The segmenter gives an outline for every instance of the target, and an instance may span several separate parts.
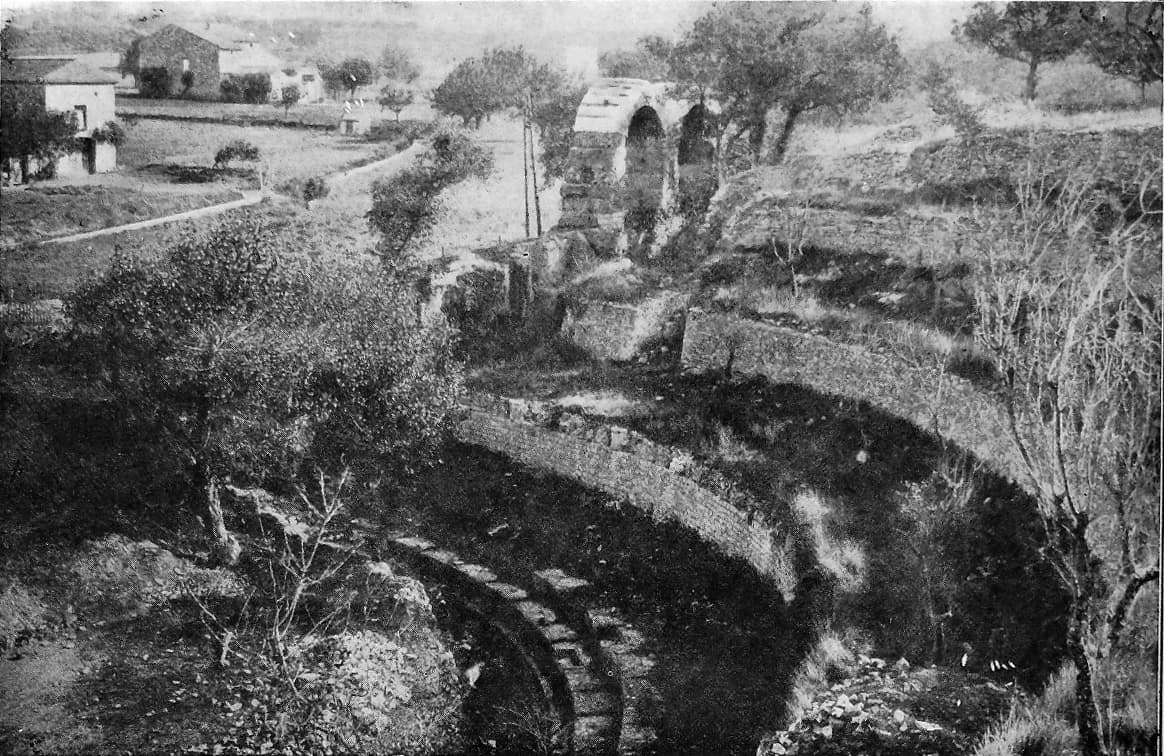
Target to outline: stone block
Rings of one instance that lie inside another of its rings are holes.
[[[498,576],[490,570],[482,566],[469,563],[456,564],[456,569],[477,582],[486,583],[497,580]]]
[[[530,622],[539,626],[545,626],[557,623],[557,616],[552,610],[536,602],[527,600],[517,602],[516,607],[521,614]]]
[[[418,537],[407,536],[405,537],[398,537],[391,539],[396,543],[413,550],[420,551],[425,551],[435,549],[436,545],[426,539]]]
[[[506,583],[497,581],[493,581],[488,584],[491,589],[495,592],[503,599],[509,601],[520,601],[528,599],[528,594],[523,588]]]
[[[590,586],[590,582],[584,579],[567,575],[560,568],[552,568],[537,571],[534,573],[539,583],[543,584],[553,593],[565,595]]]
[[[628,429],[620,426],[610,426],[610,438],[609,445],[611,449],[618,450],[625,450],[628,446],[630,439],[630,435]]]
[[[544,628],[543,633],[552,644],[557,642],[566,641],[576,641],[578,637],[577,633],[567,625],[559,623],[555,623]]]
[[[573,693],[573,700],[575,715],[580,717],[587,716],[615,716],[618,712],[618,701],[608,693],[603,690],[592,690],[588,691],[578,691]]]

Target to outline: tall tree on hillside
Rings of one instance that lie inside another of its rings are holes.
[[[120,57],[118,71],[123,76],[133,76],[135,87],[140,87],[139,75],[140,57],[140,42],[142,38],[138,37],[133,40],[127,47]]]
[[[396,46],[389,44],[384,47],[377,61],[380,74],[393,82],[401,84],[412,84],[420,75],[421,71],[408,52]]]
[[[400,114],[402,110],[412,104],[414,100],[414,93],[410,88],[390,83],[381,89],[377,102],[382,109],[387,108],[395,114],[395,120],[399,122]]]
[[[106,273],[82,286],[67,302],[76,348],[89,359],[109,394],[144,433],[156,433],[158,452],[180,463],[186,472],[190,506],[216,544],[216,557],[225,563],[238,559],[239,545],[227,529],[219,493],[224,484],[287,485],[294,482],[305,464],[333,474],[357,460],[370,459],[375,470],[404,477],[426,461],[439,443],[459,385],[459,373],[450,360],[445,330],[417,324],[413,295],[373,263],[327,257],[326,264],[289,252],[303,248],[303,229],[276,229],[255,215],[223,223],[210,233],[185,239],[158,262],[117,257]]]
[[[377,180],[372,186],[372,207],[367,216],[370,226],[381,234],[376,251],[387,269],[407,274],[412,266],[412,256],[439,219],[442,208],[440,195],[446,189],[470,177],[487,178],[493,169],[493,153],[476,143],[463,132],[443,129],[434,136],[430,145],[416,160],[415,164],[391,178]]]
[[[1028,67],[1024,90],[1024,100],[1031,101],[1035,99],[1039,66],[1044,63],[1059,61],[1082,48],[1087,38],[1087,29],[1080,15],[1086,4],[1067,2],[1009,2],[1001,12],[996,3],[976,3],[969,17],[954,29],[955,36],[988,48],[999,56],[1024,62]]]
[[[1164,2],[1148,2],[1103,3],[1087,6],[1083,10],[1087,31],[1086,49],[1089,57],[1107,73],[1130,80],[1140,86],[1142,100],[1147,84],[1164,79]]]
[[[624,77],[644,79],[650,81],[666,81],[670,75],[670,63],[673,45],[670,41],[658,36],[652,35],[638,39],[635,48],[628,50],[614,50],[603,52],[599,57],[598,65],[601,75],[608,77]]]
[[[1020,223],[1009,223],[982,237],[984,258],[976,275],[976,336],[997,361],[1015,456],[1033,488],[1046,535],[1041,549],[1069,597],[1067,649],[1076,668],[1075,705],[1082,754],[1095,756],[1108,753],[1116,723],[1102,720],[1099,692],[1119,678],[1117,671],[1103,672],[1124,647],[1139,596],[1158,585],[1160,564],[1161,300],[1159,211],[1151,213],[1152,196],[1158,197],[1159,162],[1143,171],[1140,197],[1106,229],[1095,228],[1094,176],[1050,183],[1034,172],[1020,184]],[[1146,630],[1154,642],[1159,628]]]
[[[496,94],[491,88],[494,82],[484,62],[477,58],[469,58],[459,62],[432,93],[431,101],[434,107],[440,112],[461,118],[464,126],[480,127],[481,119],[500,108]]]
[[[363,58],[348,58],[335,66],[321,67],[321,75],[327,88],[332,91],[347,91],[350,97],[354,97],[356,90],[360,87],[369,85],[374,81],[375,73],[371,63]]]
[[[838,113],[858,112],[893,95],[903,84],[906,64],[895,41],[882,25],[873,23],[868,6],[858,14],[830,10],[806,12],[803,8],[783,3],[740,3],[721,6],[700,17],[675,48],[670,69],[680,92],[701,102],[710,97],[718,101],[721,111],[717,128],[724,133],[732,129],[731,142],[746,133],[754,162],[760,161],[766,139],[768,114],[775,108],[782,110],[783,122],[773,150],[773,161],[781,161],[797,122],[806,113],[825,108]]]

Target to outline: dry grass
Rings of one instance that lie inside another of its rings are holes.
[[[836,683],[848,676],[856,667],[856,655],[847,648],[843,640],[835,632],[825,632],[818,640],[815,646],[798,667],[792,683],[785,716],[785,728],[797,722],[807,711],[817,691]]]
[[[357,138],[344,137],[329,133],[274,127],[250,127],[154,120],[140,120],[129,126],[127,142],[118,150],[119,165],[136,169],[152,164],[173,164],[209,167],[213,165],[215,153],[227,142],[241,140],[256,144],[269,167],[269,184],[276,186],[287,181],[334,173],[352,165],[392,154],[392,145],[365,142]]]
[[[0,194],[0,215],[3,219],[0,236],[5,243],[23,243],[145,220],[239,199],[243,196],[233,189],[222,186],[212,186],[198,194],[167,192],[164,186],[156,190],[88,185],[75,187],[34,188],[23,191],[6,191]]]
[[[866,558],[863,548],[856,542],[848,539],[838,540],[831,535],[832,508],[819,493],[812,491],[802,491],[795,496],[791,508],[799,521],[809,532],[819,565],[837,580],[837,588],[844,593],[855,593],[864,586],[866,577]]]

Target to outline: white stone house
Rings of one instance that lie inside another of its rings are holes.
[[[58,158],[56,165],[56,176],[63,178],[113,171],[117,168],[116,146],[94,137],[94,132],[115,119],[114,87],[121,79],[117,76],[77,60],[58,57],[28,57],[14,59],[4,64],[0,85],[17,96],[37,101],[48,111],[72,113],[77,130],[78,148]],[[23,164],[30,173],[42,167],[24,159]]]

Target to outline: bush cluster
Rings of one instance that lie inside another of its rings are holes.
[[[232,160],[257,161],[260,157],[260,151],[258,147],[249,142],[242,140],[235,140],[226,144],[216,152],[213,165],[217,168],[225,168]]]
[[[268,101],[272,87],[270,76],[264,73],[229,75],[219,84],[223,101],[234,103],[263,104]]]

